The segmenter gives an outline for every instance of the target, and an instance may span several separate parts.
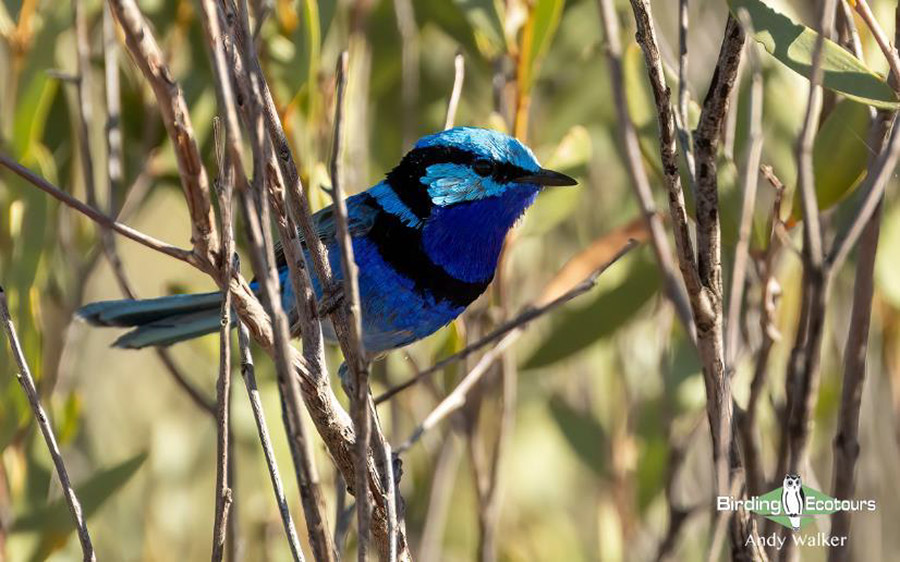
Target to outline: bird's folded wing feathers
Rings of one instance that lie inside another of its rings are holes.
[[[348,226],[351,237],[355,238],[364,235],[370,231],[379,212],[384,212],[364,192],[350,197],[346,201],[348,217]],[[333,206],[328,206],[315,213],[312,217],[318,237],[327,247],[335,240],[336,230],[336,222],[333,212]],[[286,260],[281,239],[277,240],[274,247],[277,269],[286,266]],[[305,249],[306,244],[301,231],[298,235]]]

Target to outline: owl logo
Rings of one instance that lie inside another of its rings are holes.
[[[800,529],[800,524],[805,502],[805,495],[803,490],[800,476],[796,474],[787,474],[784,478],[783,483],[781,499],[782,510],[783,514],[788,516],[792,528],[796,531]]]

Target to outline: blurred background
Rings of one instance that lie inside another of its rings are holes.
[[[339,51],[350,50],[346,189],[357,192],[379,181],[418,137],[443,128],[458,52],[465,58],[465,80],[456,124],[503,128],[525,138],[544,165],[580,178],[579,188],[545,191],[518,229],[502,271],[503,296],[483,296],[465,318],[410,348],[389,354],[374,370],[375,394],[462,347],[501,315],[535,299],[566,261],[641,217],[624,168],[597,4],[594,0],[362,0],[275,0],[251,5],[266,16],[258,30],[262,62],[315,208],[325,205],[335,63]],[[713,488],[703,382],[695,353],[664,298],[650,248],[640,246],[609,270],[590,293],[531,326],[512,352],[518,371],[516,393],[490,376],[461,413],[426,436],[402,457],[407,531],[418,559],[472,561],[479,550],[479,503],[473,465],[492,453],[501,425],[501,393],[515,399],[515,424],[507,426],[499,478],[501,507],[496,537],[498,560],[654,560],[669,529],[671,510],[688,513],[671,546],[673,560],[700,560],[709,548]],[[122,297],[92,223],[5,171],[0,176],[0,280],[86,510],[99,559],[129,561],[196,560],[210,555],[216,452],[214,419],[187,396],[153,352],[110,349],[118,331],[93,329],[73,319],[73,311],[86,302]],[[78,154],[76,87],[67,78],[78,70],[70,3],[47,0],[4,1],[0,6],[0,141],[4,152],[83,201],[87,196]],[[900,200],[892,178],[885,202],[860,430],[857,497],[877,499],[878,511],[854,515],[850,545],[869,560],[887,560],[899,553],[900,463],[900,385]],[[78,560],[81,555],[43,442],[37,433],[4,342],[0,358],[0,560]],[[152,94],[119,42],[117,68],[121,81],[124,181],[98,203],[116,211],[124,222],[172,244],[188,246],[191,231],[173,156]],[[237,377],[233,389],[238,550],[244,560],[286,560],[289,555],[245,391]],[[208,168],[214,174],[214,84],[197,3],[187,0],[140,1],[185,95]],[[804,484],[830,492],[832,454],[854,273],[853,256],[834,281],[822,354],[822,375]],[[763,158],[789,189],[780,215],[788,220],[796,175],[793,149],[803,116],[808,82],[759,50],[764,79]],[[783,293],[774,315],[781,338],[774,343],[758,420],[766,476],[781,485],[774,470],[785,369],[797,320],[801,268],[798,256],[787,249],[777,256],[775,275]],[[846,224],[859,196],[853,191],[868,153],[863,107],[842,100],[843,110],[816,156],[816,176],[830,181],[825,228]],[[627,2],[619,2],[628,101],[660,208],[667,209],[655,139],[655,113]],[[118,240],[124,270],[140,297],[214,289],[207,276],[125,239]],[[744,68],[720,169],[725,270],[731,270],[741,198],[738,177],[747,151],[747,72]],[[728,8],[719,1],[691,1],[688,87],[694,100],[702,100],[715,62]],[[391,443],[399,444],[466,372],[459,363],[379,407]],[[86,1],[95,115],[89,130],[96,184],[106,186],[103,6],[98,0]],[[258,353],[258,378],[282,472],[302,539],[306,533],[283,431],[272,363]],[[176,368],[210,401],[215,395],[218,349],[215,336],[171,347]],[[677,65],[676,1],[653,3],[665,62]],[[774,190],[761,178],[751,252],[763,253]],[[744,336],[751,351],[758,345],[760,290],[750,275]],[[320,440],[314,442],[332,525],[335,519],[335,473]],[[745,404],[756,358],[742,353],[733,379],[736,401]],[[815,1],[769,3],[807,26],[814,24]],[[866,64],[882,72],[887,68],[871,36],[861,28]],[[875,15],[893,37],[893,2],[875,0]],[[825,549],[804,549],[803,560],[825,560]]]

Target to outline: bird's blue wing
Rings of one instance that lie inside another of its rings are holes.
[[[384,212],[364,192],[347,198],[346,202],[348,217],[348,227],[351,237],[355,238],[367,234],[371,229],[379,212]],[[335,240],[337,227],[332,206],[328,206],[315,213],[312,217],[318,237],[327,246]],[[279,239],[275,246],[276,265],[279,269],[286,266],[286,262],[281,241]],[[302,231],[298,234],[305,247],[305,241]]]
[[[371,197],[364,194],[358,194],[346,199],[348,219],[348,227],[351,237],[356,238],[369,232],[374,224],[376,216],[381,209],[372,204]],[[333,206],[329,206],[314,214],[313,218],[319,239],[327,244],[335,237],[337,226],[333,211]]]

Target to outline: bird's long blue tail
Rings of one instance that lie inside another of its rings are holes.
[[[90,324],[102,326],[129,327],[135,328],[117,339],[113,346],[121,348],[138,349],[150,346],[165,346],[218,331],[220,324],[221,292],[212,293],[177,295],[151,299],[139,300],[130,299],[98,302],[87,305],[78,310],[77,314]]]

